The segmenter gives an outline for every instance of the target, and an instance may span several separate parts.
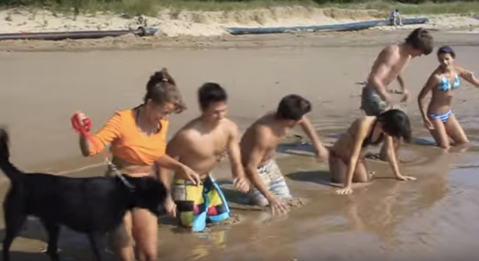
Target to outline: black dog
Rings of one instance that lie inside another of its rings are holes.
[[[57,245],[61,224],[75,231],[87,234],[93,251],[98,261],[105,260],[104,251],[102,244],[105,234],[121,225],[122,219],[127,210],[134,208],[142,208],[147,209],[158,216],[164,212],[163,204],[167,196],[167,191],[164,185],[152,178],[137,178],[125,177],[130,184],[134,186],[133,190],[127,187],[118,177],[73,178],[41,173],[25,173],[17,169],[9,160],[9,137],[6,129],[0,128],[0,168],[12,182],[3,204],[6,228],[6,234],[3,244],[3,261],[10,261],[9,250],[12,242],[22,228],[27,216],[34,216],[39,218],[46,229],[48,234],[48,242],[47,253],[53,261],[58,261]]]

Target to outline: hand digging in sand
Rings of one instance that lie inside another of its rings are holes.
[[[334,144],[330,151],[329,162],[329,167],[332,174],[332,183],[343,183],[343,188],[337,190],[337,194],[352,194],[352,183],[367,183],[370,179],[364,161],[365,155],[368,147],[378,145],[383,141],[389,145],[395,141],[398,143],[402,139],[409,143],[411,136],[411,132],[409,119],[403,111],[396,109],[391,109],[377,116],[368,116],[355,120],[344,135]],[[395,178],[403,181],[416,179],[414,177],[404,176],[400,174],[396,152],[392,146],[388,146],[387,158],[393,171]]]
[[[197,186],[175,174],[172,191],[177,208],[172,203],[169,214],[176,215],[175,210],[177,209],[181,225],[187,229],[195,232],[205,230],[207,222],[217,223],[227,220],[230,216],[229,207],[221,190],[212,177],[212,171],[226,151],[229,156],[233,178],[233,183],[237,190],[246,193],[249,189],[249,182],[245,177],[240,158],[239,143],[239,134],[237,125],[226,117],[228,96],[225,89],[216,83],[205,83],[198,91],[198,98],[201,109],[201,115],[189,122],[179,130],[168,144],[166,153],[173,158],[177,158],[182,163],[199,173],[202,183]],[[160,169],[162,179],[165,184],[169,184],[167,169]],[[209,203],[206,207],[200,208],[204,201]]]
[[[311,102],[298,95],[286,95],[280,102],[276,111],[267,114],[256,121],[247,129],[241,140],[240,147],[241,145],[242,162],[249,179],[254,187],[249,191],[248,195],[252,204],[261,206],[265,206],[269,205],[273,214],[275,215],[288,213],[289,208],[285,201],[292,199],[289,189],[281,172],[274,159],[274,154],[280,141],[288,135],[291,128],[297,125],[299,125],[311,140],[315,149],[316,156],[321,159],[327,159],[328,155],[328,151],[320,141],[314,129],[309,120],[305,115],[311,111]]]

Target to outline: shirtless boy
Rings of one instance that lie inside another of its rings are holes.
[[[322,144],[309,120],[305,115],[311,111],[311,105],[309,101],[298,95],[291,94],[282,98],[276,111],[266,114],[251,125],[246,131],[241,140],[241,158],[245,171],[253,186],[247,194],[252,204],[256,205],[265,206],[269,205],[272,209],[273,214],[276,213],[282,214],[288,210],[284,200],[292,200],[289,189],[281,172],[274,159],[276,148],[280,141],[287,136],[291,128],[300,125],[303,130],[312,142],[317,156],[322,159],[327,159],[328,155],[328,151]]]
[[[421,28],[417,28],[409,34],[403,43],[388,45],[381,51],[373,65],[366,84],[362,91],[361,98],[361,108],[367,116],[377,116],[383,112],[392,108],[393,103],[387,88],[392,81],[396,79],[401,87],[403,95],[401,102],[406,102],[409,97],[409,91],[405,88],[404,81],[401,75],[404,70],[409,63],[411,59],[423,55],[429,55],[433,50],[433,36],[425,29]],[[387,149],[384,142],[380,155],[383,160],[386,154]],[[399,144],[394,144],[396,151]]]
[[[206,83],[198,89],[198,98],[202,113],[199,117],[192,120],[179,130],[167,145],[166,153],[171,157],[175,158],[199,174],[202,181],[201,184],[194,184],[189,181],[174,177],[172,191],[173,199],[177,206],[171,202],[167,208],[171,215],[176,216],[176,210],[181,225],[193,232],[204,230],[207,222],[220,222],[229,218],[230,213],[228,205],[219,187],[211,176],[211,172],[224,154],[228,153],[230,163],[236,189],[244,193],[249,190],[249,183],[245,177],[240,157],[238,126],[226,117],[227,107],[227,93],[218,83]],[[161,168],[160,173],[163,183],[167,186],[171,185],[168,179],[168,170]]]

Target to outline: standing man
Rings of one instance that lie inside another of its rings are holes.
[[[403,95],[401,102],[406,102],[409,97],[409,91],[405,88],[404,81],[401,75],[409,63],[411,59],[423,55],[429,55],[433,50],[433,38],[428,30],[421,28],[417,28],[408,35],[404,42],[397,44],[392,44],[387,46],[381,51],[373,65],[366,84],[362,91],[361,98],[361,109],[369,116],[377,116],[383,112],[392,108],[392,101],[387,88],[392,81],[396,79],[401,87]],[[384,161],[389,144],[392,144],[392,140],[386,139],[381,150],[380,156]],[[393,144],[394,148],[397,150],[399,144]]]
[[[281,172],[274,159],[274,155],[278,144],[283,139],[289,134],[290,129],[298,125],[300,126],[313,143],[317,157],[321,159],[327,159],[328,155],[328,151],[321,143],[312,125],[309,120],[305,115],[311,111],[311,103],[301,96],[292,94],[284,97],[280,102],[276,111],[268,113],[256,121],[247,129],[242,138],[240,143],[241,151],[241,158],[246,174],[253,186],[248,193],[249,200],[253,205],[265,206],[269,205],[272,209],[273,214],[277,213],[281,214],[287,212],[288,208],[285,201],[292,199],[289,189]]]
[[[189,122],[177,132],[167,146],[166,153],[171,157],[177,159],[200,175],[201,183],[197,184],[174,176],[172,191],[173,196],[166,209],[172,216],[176,216],[178,210],[178,217],[182,226],[191,231],[204,231],[207,222],[222,222],[230,217],[229,207],[220,188],[210,174],[226,151],[229,156],[235,188],[244,193],[249,190],[249,184],[245,176],[240,157],[239,140],[239,134],[237,125],[226,117],[228,97],[226,91],[218,83],[206,83],[198,89],[198,97],[201,110],[201,115]],[[171,183],[168,177],[168,169],[159,169],[162,182],[169,188]]]

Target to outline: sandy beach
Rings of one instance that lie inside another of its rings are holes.
[[[76,16],[31,8],[0,10],[0,33],[66,32],[77,31],[131,30],[140,27],[149,27],[157,29],[157,33],[149,38],[130,35],[97,39],[54,41],[16,41],[4,40],[0,41],[0,50],[9,51],[64,51],[136,49],[177,48],[181,50],[186,49],[251,48],[295,46],[336,46],[337,41],[342,41],[341,46],[353,44],[371,45],[393,40],[395,35],[412,30],[420,25],[390,26],[382,26],[356,32],[316,33],[294,32],[283,35],[266,35],[259,37],[247,35],[233,36],[228,33],[227,27],[281,27],[341,24],[345,23],[386,19],[389,14],[383,11],[373,10],[321,9],[311,7],[294,6],[290,7],[276,7],[253,10],[231,11],[183,11],[163,10],[154,17],[103,13],[87,14]],[[430,19],[427,23],[419,26],[436,31],[476,34],[479,29],[479,20],[477,16],[449,14],[445,15],[418,15],[412,16],[404,15],[404,17],[424,17]],[[387,38],[377,42],[376,35]],[[311,36],[321,41],[311,41]],[[374,39],[370,39],[368,35],[375,35]],[[355,36],[351,44],[351,34]],[[383,32],[377,35],[377,31]]]
[[[327,25],[389,18],[389,12],[374,10],[353,10],[329,8],[325,9],[312,7],[292,6],[289,7],[274,7],[250,10],[228,11],[180,11],[165,9],[161,11],[154,17],[142,15],[138,16],[123,14],[100,12],[75,16],[71,14],[64,14],[52,11],[30,8],[19,8],[4,10],[0,10],[0,33],[9,33],[48,32],[67,31],[86,31],[135,29],[139,26],[159,28],[159,35],[171,37],[189,36],[202,37],[210,37],[227,35],[226,27],[269,27]],[[426,17],[430,20],[424,27],[434,29],[443,29],[460,28],[473,29],[479,27],[479,19],[475,16],[447,14],[435,15],[428,15],[406,15],[402,17]],[[393,27],[387,26],[378,28],[374,30],[406,30],[415,26]]]
[[[388,43],[402,41],[409,30],[371,30],[363,32],[318,34],[297,34],[235,37],[222,35],[185,35],[175,38],[160,36],[148,38],[127,37],[89,41],[35,42],[0,42],[0,77],[2,84],[0,111],[1,124],[8,125],[12,138],[12,161],[20,168],[27,170],[42,170],[71,176],[99,176],[105,171],[103,166],[91,167],[102,163],[101,156],[89,159],[81,158],[77,143],[77,136],[71,128],[69,118],[78,109],[90,116],[96,130],[117,110],[132,107],[140,104],[148,77],[156,70],[167,67],[181,88],[189,109],[171,119],[169,137],[188,120],[197,115],[196,90],[205,81],[214,81],[224,85],[230,96],[229,115],[243,130],[258,117],[275,107],[282,96],[295,92],[309,98],[313,104],[313,111],[310,116],[318,132],[326,143],[331,143],[354,119],[363,113],[359,110],[361,85],[382,46]],[[215,172],[215,177],[220,181],[232,203],[233,213],[240,220],[238,224],[213,228],[198,234],[181,233],[169,220],[160,220],[160,260],[341,260],[367,260],[374,259],[398,261],[414,258],[427,261],[449,260],[456,257],[472,260],[479,252],[476,241],[479,230],[475,224],[479,216],[479,179],[475,178],[479,146],[479,114],[474,101],[479,98],[479,91],[465,83],[455,92],[454,111],[473,144],[467,152],[442,155],[438,149],[427,144],[431,139],[422,125],[416,103],[416,96],[437,63],[435,55],[415,59],[403,76],[413,96],[405,108],[413,122],[415,143],[402,147],[400,154],[407,161],[402,167],[403,173],[418,176],[418,181],[405,183],[385,178],[393,176],[387,164],[368,160],[368,167],[380,177],[365,188],[355,190],[355,196],[335,196],[333,188],[321,184],[328,176],[327,164],[308,157],[279,152],[279,163],[295,196],[305,200],[306,205],[294,209],[287,218],[266,222],[267,212],[243,208],[236,192],[231,189],[228,165],[222,165]],[[437,45],[448,43],[456,49],[458,63],[474,71],[479,72],[477,37],[472,33],[441,31],[433,32]],[[42,252],[45,246],[46,233],[32,220],[13,244],[13,260],[49,260]],[[64,260],[91,260],[92,256],[86,238],[70,231],[63,231],[60,243]],[[0,190],[4,194],[9,184],[3,181]],[[302,150],[292,145],[289,149]]]

